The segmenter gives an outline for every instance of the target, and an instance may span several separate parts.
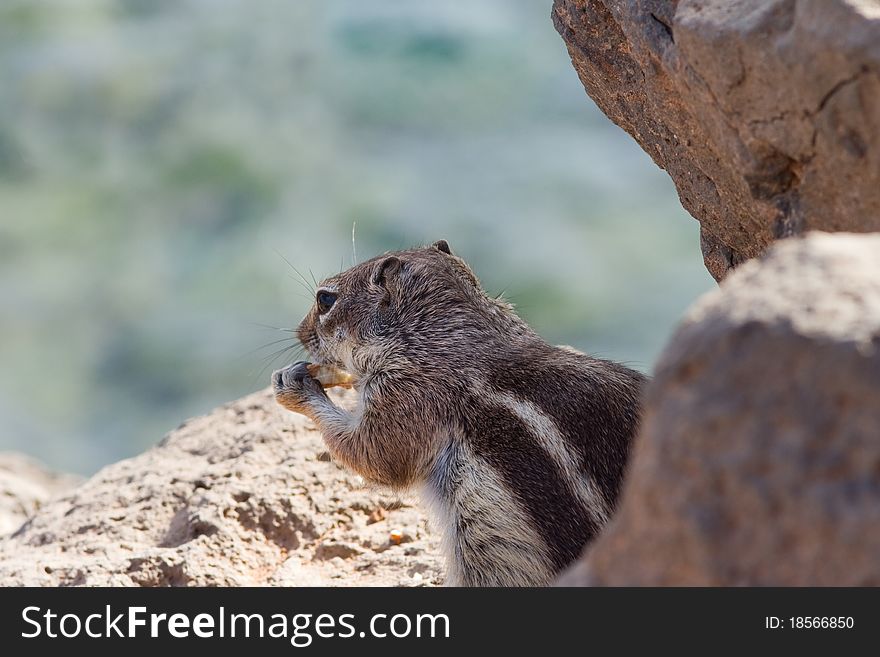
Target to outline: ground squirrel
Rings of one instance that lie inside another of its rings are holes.
[[[302,361],[272,374],[277,402],[313,419],[334,458],[370,481],[398,489],[419,488],[442,529],[450,585],[485,586],[546,585],[579,555],[613,512],[638,419],[644,376],[625,366],[545,343],[514,311],[512,305],[486,294],[469,266],[441,240],[432,246],[384,254],[321,282],[314,304],[296,332],[314,362],[343,368],[353,375],[359,403],[353,412],[336,407]]]

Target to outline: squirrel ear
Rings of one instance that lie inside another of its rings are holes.
[[[388,279],[396,275],[402,267],[403,263],[397,256],[388,256],[378,263],[374,272],[372,280],[374,284],[382,287],[386,287]]]
[[[432,247],[446,254],[453,255],[447,241],[445,240],[440,240],[433,243]]]

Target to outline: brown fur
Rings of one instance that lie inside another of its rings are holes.
[[[334,405],[300,362],[273,374],[277,401],[288,409],[305,414],[317,424],[333,457],[371,481],[398,489],[420,487],[443,524],[452,584],[481,585],[545,584],[574,559],[607,519],[616,501],[638,415],[644,376],[620,365],[546,343],[517,316],[510,304],[486,295],[471,269],[441,241],[430,247],[386,254],[367,261],[324,281],[319,288],[337,295],[329,310],[313,306],[299,327],[298,336],[315,362],[341,367],[356,376],[359,405],[352,413]]]

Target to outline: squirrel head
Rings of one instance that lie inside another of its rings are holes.
[[[317,288],[315,302],[298,328],[298,336],[314,361],[343,368],[358,378],[381,370],[390,363],[413,363],[422,358],[437,357],[437,349],[456,340],[456,334],[479,326],[482,321],[491,321],[491,315],[514,315],[510,305],[487,296],[473,272],[463,259],[455,256],[445,240],[440,240],[428,247],[385,253],[322,281]]]

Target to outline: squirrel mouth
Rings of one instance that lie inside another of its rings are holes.
[[[306,349],[311,361],[307,368],[309,374],[319,382],[325,389],[334,387],[353,388],[357,382],[355,374],[347,370],[343,364],[335,359],[324,356],[320,351],[317,344],[308,343]]]

